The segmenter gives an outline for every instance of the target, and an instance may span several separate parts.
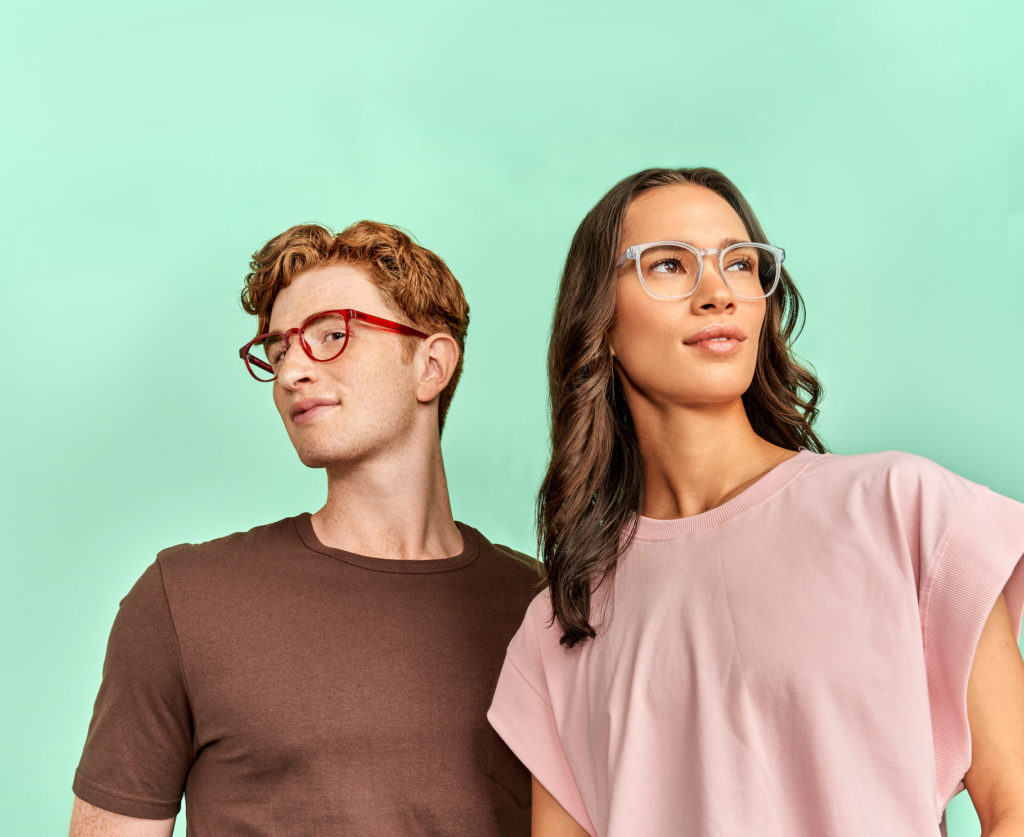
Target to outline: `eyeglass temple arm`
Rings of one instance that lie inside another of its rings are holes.
[[[411,327],[389,320],[354,310],[348,310],[347,315],[352,319],[361,320],[375,326],[397,333],[424,338],[428,337],[428,335]]]
[[[251,343],[239,349],[239,355],[244,361],[261,369],[273,375],[274,371],[270,365],[247,350],[251,347]]]

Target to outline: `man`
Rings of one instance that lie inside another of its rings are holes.
[[[363,220],[335,236],[316,224],[293,227],[270,241],[254,256],[242,298],[245,309],[259,318],[258,337],[239,352],[253,378],[271,381],[274,401],[302,463],[327,471],[328,493],[323,509],[200,545],[184,545],[163,551],[122,602],[111,633],[101,686],[75,782],[71,834],[170,835],[183,792],[190,835],[520,835],[529,832],[529,777],[484,718],[508,642],[517,628],[539,580],[532,560],[489,543],[478,531],[452,520],[439,437],[461,369],[469,310],[460,286],[441,259],[392,227]]]

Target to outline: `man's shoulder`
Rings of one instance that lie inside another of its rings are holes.
[[[186,570],[193,567],[211,568],[216,566],[233,565],[240,561],[250,562],[264,556],[278,555],[282,550],[300,542],[297,536],[296,517],[289,517],[267,524],[256,526],[248,530],[236,532],[203,542],[178,544],[162,550],[157,554],[157,564],[164,570]]]
[[[541,570],[541,565],[535,558],[503,544],[492,543],[488,541],[489,546],[500,559],[512,562],[512,566],[518,569],[524,570],[534,577],[540,574]]]
[[[473,527],[463,523],[463,527],[473,533],[479,542],[480,557],[492,567],[519,577],[532,584],[536,584],[541,574],[541,565],[536,559],[524,553],[503,544],[491,542],[483,533]]]

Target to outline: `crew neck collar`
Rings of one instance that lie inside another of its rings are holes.
[[[740,493],[720,506],[690,517],[671,519],[656,519],[637,515],[636,539],[649,541],[668,540],[683,536],[697,534],[717,528],[738,515],[760,504],[792,482],[808,465],[828,454],[817,454],[803,447],[793,456],[776,466]]]
[[[421,574],[449,572],[460,569],[474,562],[479,554],[478,533],[472,528],[460,522],[455,522],[462,536],[463,542],[463,551],[455,556],[438,559],[414,560],[393,559],[365,556],[325,545],[316,536],[309,512],[293,518],[298,535],[308,549],[350,565],[371,571],[400,574]]]

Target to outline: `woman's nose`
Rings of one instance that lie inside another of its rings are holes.
[[[717,252],[704,254],[703,268],[698,287],[691,298],[694,309],[718,308],[726,308],[735,304],[735,298],[721,271],[720,263]]]

